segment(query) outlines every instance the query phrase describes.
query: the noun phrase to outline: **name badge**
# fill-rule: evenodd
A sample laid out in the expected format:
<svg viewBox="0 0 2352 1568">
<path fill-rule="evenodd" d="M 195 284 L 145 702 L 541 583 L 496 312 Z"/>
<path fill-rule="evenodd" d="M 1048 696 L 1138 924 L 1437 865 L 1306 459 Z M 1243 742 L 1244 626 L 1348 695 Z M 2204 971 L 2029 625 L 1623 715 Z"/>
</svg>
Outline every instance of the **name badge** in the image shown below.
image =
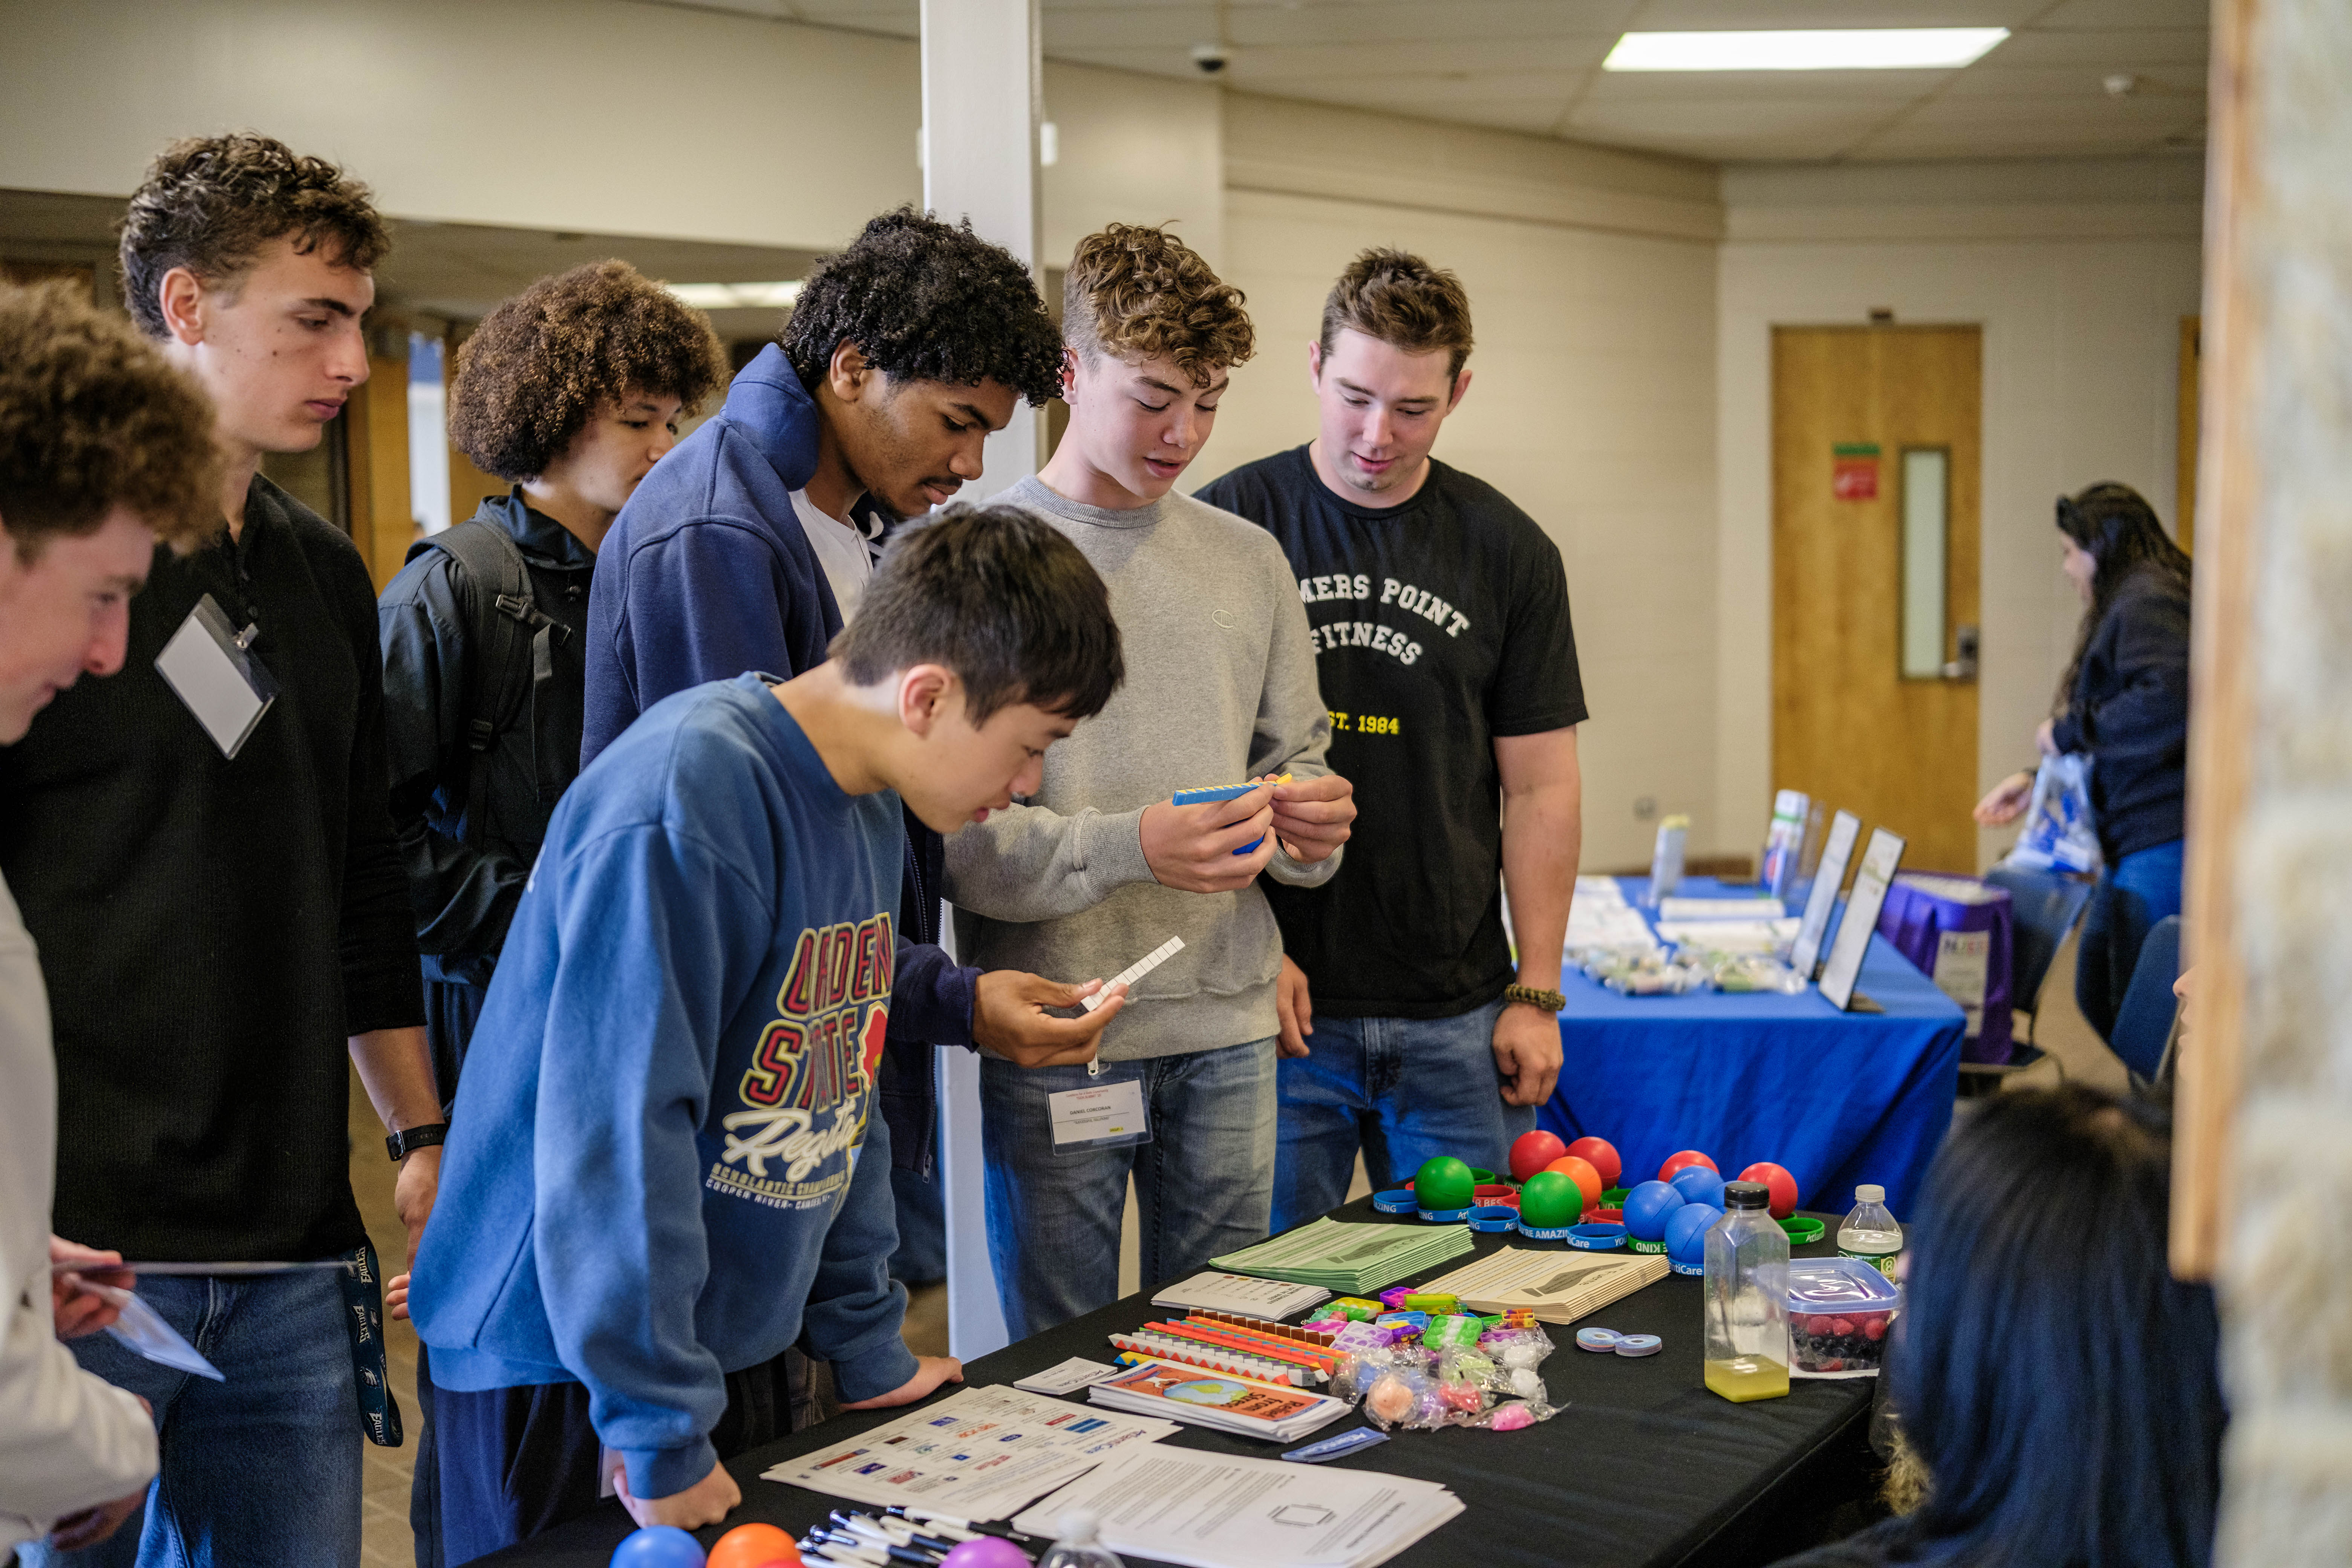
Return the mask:
<svg viewBox="0 0 2352 1568">
<path fill-rule="evenodd" d="M 279 694 L 275 680 L 250 650 L 258 624 L 238 632 L 210 594 L 204 595 L 155 659 L 155 667 L 227 759 L 234 759 Z"/>
<path fill-rule="evenodd" d="M 1054 1146 L 1060 1152 L 1134 1145 L 1150 1140 L 1139 1080 L 1128 1080 L 1054 1093 L 1048 1096 Z"/>
</svg>

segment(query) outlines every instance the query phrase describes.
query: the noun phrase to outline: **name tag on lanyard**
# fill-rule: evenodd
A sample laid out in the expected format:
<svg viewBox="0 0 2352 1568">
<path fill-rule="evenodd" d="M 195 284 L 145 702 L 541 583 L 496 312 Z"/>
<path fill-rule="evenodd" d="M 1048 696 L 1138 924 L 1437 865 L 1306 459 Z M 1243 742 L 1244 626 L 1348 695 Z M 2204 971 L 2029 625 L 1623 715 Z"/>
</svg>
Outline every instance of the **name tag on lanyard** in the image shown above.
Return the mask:
<svg viewBox="0 0 2352 1568">
<path fill-rule="evenodd" d="M 238 632 L 212 595 L 204 595 L 155 659 L 155 667 L 227 759 L 234 759 L 279 694 L 275 679 L 249 648 L 259 629 L 257 623 Z"/>
</svg>

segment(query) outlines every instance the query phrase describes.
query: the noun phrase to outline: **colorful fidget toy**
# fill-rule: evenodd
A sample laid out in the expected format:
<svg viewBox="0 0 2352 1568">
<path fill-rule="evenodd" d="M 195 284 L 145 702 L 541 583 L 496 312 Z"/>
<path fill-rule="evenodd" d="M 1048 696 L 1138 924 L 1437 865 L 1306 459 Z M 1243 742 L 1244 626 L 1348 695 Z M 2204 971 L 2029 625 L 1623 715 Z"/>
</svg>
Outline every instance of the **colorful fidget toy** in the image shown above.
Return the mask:
<svg viewBox="0 0 2352 1568">
<path fill-rule="evenodd" d="M 1114 1333 L 1108 1337 L 1115 1347 L 1186 1364 L 1198 1365 L 1279 1384 L 1302 1385 L 1328 1381 L 1326 1369 L 1269 1352 L 1248 1348 L 1241 1342 L 1227 1342 L 1185 1331 L 1181 1325 L 1150 1324 L 1131 1333 Z"/>
</svg>

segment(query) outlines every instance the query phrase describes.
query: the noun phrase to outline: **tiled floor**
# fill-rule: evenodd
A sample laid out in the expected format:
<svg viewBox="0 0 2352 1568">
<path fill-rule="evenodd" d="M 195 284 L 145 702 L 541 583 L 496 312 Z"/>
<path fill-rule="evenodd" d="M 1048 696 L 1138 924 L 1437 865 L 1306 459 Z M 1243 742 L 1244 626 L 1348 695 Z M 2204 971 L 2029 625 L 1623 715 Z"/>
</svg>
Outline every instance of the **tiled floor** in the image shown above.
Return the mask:
<svg viewBox="0 0 2352 1568">
<path fill-rule="evenodd" d="M 402 1448 L 366 1447 L 362 1560 L 368 1568 L 412 1568 L 414 1558 L 407 1510 L 413 1458 L 421 1420 L 414 1395 L 417 1342 L 407 1322 L 388 1323 L 387 1346 L 392 1383 L 407 1423 L 410 1439 Z M 2054 1059 L 2011 1078 L 2011 1088 L 2056 1081 L 2061 1066 L 2065 1077 L 2120 1091 L 2126 1082 L 2123 1065 L 2096 1037 L 2073 1003 L 2074 945 L 2071 939 L 2053 964 L 2042 996 L 2045 1016 L 2038 1021 L 2037 1039 Z M 352 1100 L 352 1184 L 386 1273 L 398 1272 L 405 1240 L 392 1206 L 394 1167 L 380 1155 L 382 1131 L 355 1082 Z M 914 1291 L 904 1328 L 906 1342 L 919 1354 L 948 1354 L 946 1289 L 939 1284 Z M 1129 1222 L 1125 1226 L 1121 1289 L 1138 1289 L 1131 1197 Z M 1351 1197 L 1370 1190 L 1360 1164 Z"/>
</svg>

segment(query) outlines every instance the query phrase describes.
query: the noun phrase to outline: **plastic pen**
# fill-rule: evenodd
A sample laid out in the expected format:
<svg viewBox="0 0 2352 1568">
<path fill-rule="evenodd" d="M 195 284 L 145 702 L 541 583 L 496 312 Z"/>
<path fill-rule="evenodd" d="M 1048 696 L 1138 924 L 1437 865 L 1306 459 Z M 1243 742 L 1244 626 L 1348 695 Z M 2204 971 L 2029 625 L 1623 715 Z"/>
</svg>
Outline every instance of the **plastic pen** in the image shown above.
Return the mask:
<svg viewBox="0 0 2352 1568">
<path fill-rule="evenodd" d="M 920 1568 L 935 1568 L 941 1560 L 941 1555 L 908 1546 L 900 1546 L 875 1537 L 848 1532 L 819 1531 L 818 1534 L 825 1541 L 866 1554 L 879 1554 L 881 1561 L 914 1564 Z"/>
</svg>

